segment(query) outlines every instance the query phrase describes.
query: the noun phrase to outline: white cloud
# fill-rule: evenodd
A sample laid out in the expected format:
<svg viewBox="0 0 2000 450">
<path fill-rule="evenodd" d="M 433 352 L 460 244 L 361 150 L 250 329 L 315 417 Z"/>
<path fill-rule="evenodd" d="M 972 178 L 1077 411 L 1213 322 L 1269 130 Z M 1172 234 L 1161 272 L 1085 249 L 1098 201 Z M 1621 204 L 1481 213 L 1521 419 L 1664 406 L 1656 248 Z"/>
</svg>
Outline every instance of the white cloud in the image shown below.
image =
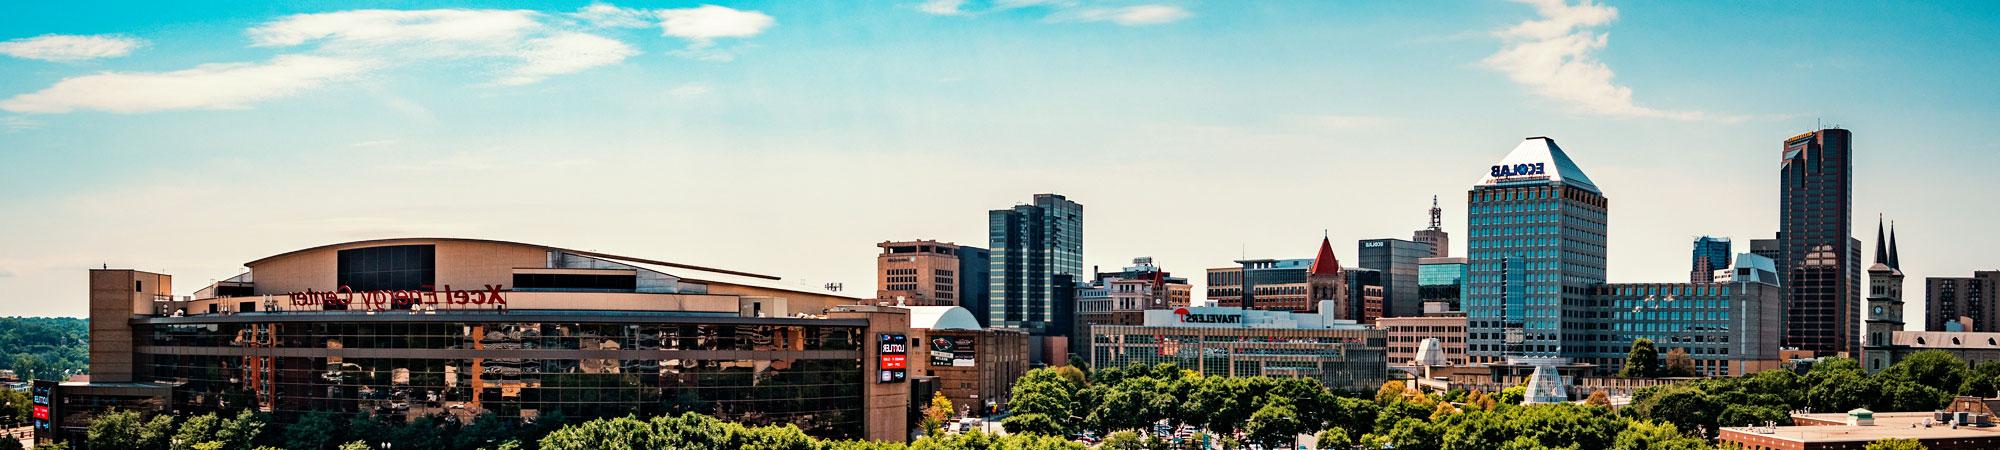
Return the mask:
<svg viewBox="0 0 2000 450">
<path fill-rule="evenodd" d="M 1062 11 L 1050 16 L 1048 20 L 1060 22 L 1111 22 L 1119 25 L 1128 26 L 1155 25 L 1175 22 L 1191 17 L 1191 13 L 1179 6 L 1156 4 L 1146 4 L 1133 6 L 1110 8 L 1081 8 Z"/>
<path fill-rule="evenodd" d="M 368 61 L 304 55 L 282 55 L 264 63 L 204 64 L 191 69 L 168 72 L 110 72 L 66 78 L 40 91 L 18 95 L 0 102 L 0 109 L 18 113 L 64 113 L 76 110 L 95 110 L 122 113 L 130 113 L 190 109 L 241 109 L 258 102 L 293 95 L 331 81 L 360 74 L 374 66 Z"/>
<path fill-rule="evenodd" d="M 564 32 L 547 37 L 530 40 L 518 56 L 525 63 L 514 70 L 513 74 L 500 80 L 498 84 L 509 85 L 531 84 L 549 76 L 573 73 L 600 66 L 614 64 L 638 53 L 636 49 L 620 41 L 591 34 L 576 32 Z"/>
<path fill-rule="evenodd" d="M 251 29 L 248 33 L 257 46 L 295 46 L 315 41 L 324 41 L 331 45 L 379 46 L 401 46 L 414 45 L 456 48 L 461 45 L 504 46 L 544 27 L 538 20 L 539 13 L 521 10 L 475 10 L 437 9 L 433 10 L 358 10 L 292 15 Z"/>
<path fill-rule="evenodd" d="M 657 11 L 663 35 L 704 42 L 719 38 L 738 38 L 756 36 L 776 23 L 772 17 L 757 11 L 745 11 L 714 5 L 704 5 L 696 8 L 668 9 Z"/>
<path fill-rule="evenodd" d="M 593 3 L 570 15 L 594 26 L 610 28 L 641 28 L 651 26 L 656 18 L 651 12 L 644 10 L 620 7 L 604 3 Z"/>
<path fill-rule="evenodd" d="M 967 13 L 962 9 L 964 4 L 964 0 L 929 0 L 919 5 L 918 9 L 923 12 L 935 15 L 963 15 Z"/>
<path fill-rule="evenodd" d="M 14 39 L 0 43 L 0 54 L 19 58 L 52 61 L 74 61 L 125 56 L 145 44 L 144 40 L 134 38 L 104 35 L 60 35 L 50 34 L 31 38 Z"/>
<path fill-rule="evenodd" d="M 39 121 L 20 116 L 7 116 L 5 117 L 0 117 L 0 129 L 4 129 L 4 131 L 10 133 L 40 129 L 44 127 L 44 123 Z"/>
<path fill-rule="evenodd" d="M 1541 18 L 1522 22 L 1497 33 L 1506 44 L 1501 50 L 1481 61 L 1482 66 L 1506 75 L 1512 81 L 1528 88 L 1537 95 L 1563 102 L 1580 112 L 1615 117 L 1691 120 L 1712 119 L 1706 113 L 1695 111 L 1671 111 L 1640 106 L 1633 101 L 1631 88 L 1616 84 L 1613 70 L 1597 58 L 1595 53 L 1608 45 L 1608 33 L 1597 33 L 1597 29 L 1617 20 L 1617 9 L 1588 0 L 1572 5 L 1565 0 L 1519 0 L 1535 6 Z"/>
</svg>

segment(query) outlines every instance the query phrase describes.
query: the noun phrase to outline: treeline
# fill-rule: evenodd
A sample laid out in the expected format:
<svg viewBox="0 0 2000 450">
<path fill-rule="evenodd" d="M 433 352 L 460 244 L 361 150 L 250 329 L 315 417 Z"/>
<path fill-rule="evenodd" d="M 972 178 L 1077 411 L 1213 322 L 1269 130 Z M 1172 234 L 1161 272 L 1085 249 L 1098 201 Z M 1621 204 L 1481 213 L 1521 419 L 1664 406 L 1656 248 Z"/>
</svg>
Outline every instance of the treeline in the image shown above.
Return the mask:
<svg viewBox="0 0 2000 450">
<path fill-rule="evenodd" d="M 1686 383 L 1651 387 L 1637 391 L 1627 412 L 1633 416 L 1674 422 L 1689 430 L 1700 428 L 1712 437 L 1718 427 L 1760 425 L 1768 421 L 1789 424 L 1790 411 L 1807 410 L 1818 413 L 1839 413 L 1862 407 L 1881 412 L 1934 411 L 1945 407 L 1955 395 L 1993 397 L 2000 388 L 2000 362 L 1986 362 L 1973 366 L 1944 350 L 1920 351 L 1875 374 L 1868 374 L 1856 359 L 1830 358 L 1818 362 L 1802 376 L 1786 370 L 1769 370 L 1742 377 L 1708 379 Z"/>
<path fill-rule="evenodd" d="M 0 317 L 0 369 L 12 370 L 24 380 L 36 379 L 63 380 L 69 375 L 86 373 L 88 366 L 88 325 L 84 319 L 63 317 Z"/>
</svg>

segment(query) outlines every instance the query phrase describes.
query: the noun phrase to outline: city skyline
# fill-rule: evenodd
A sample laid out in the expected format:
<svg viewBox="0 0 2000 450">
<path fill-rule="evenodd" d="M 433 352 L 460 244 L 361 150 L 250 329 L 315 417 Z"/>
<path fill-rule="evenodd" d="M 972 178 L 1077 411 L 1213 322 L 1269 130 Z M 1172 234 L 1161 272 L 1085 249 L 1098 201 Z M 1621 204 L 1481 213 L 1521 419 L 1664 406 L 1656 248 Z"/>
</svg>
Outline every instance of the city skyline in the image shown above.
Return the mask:
<svg viewBox="0 0 2000 450">
<path fill-rule="evenodd" d="M 1506 149 L 1528 136 L 1553 136 L 1621 207 L 1610 209 L 1609 282 L 1659 282 L 1686 279 L 1688 240 L 1704 235 L 1732 238 L 1738 254 L 1778 230 L 1777 156 L 1784 139 L 1824 122 L 1854 130 L 1854 225 L 1879 212 L 1901 220 L 1911 280 L 2000 268 L 2000 235 L 1947 233 L 2000 220 L 2000 212 L 1955 201 L 1995 193 L 1980 168 L 2000 163 L 2000 145 L 1969 131 L 2000 117 L 2000 90 L 1978 80 L 2000 61 L 1979 39 L 2000 31 L 1991 6 L 1852 5 L 1815 11 L 1803 3 L 1715 6 L 1590 3 L 1560 7 L 1498 2 L 1473 4 L 1442 25 L 1396 20 L 1427 8 L 1405 5 L 1246 5 L 1182 2 L 1023 6 L 911 2 L 833 11 L 834 6 L 747 2 L 659 5 L 660 24 L 631 5 L 570 2 L 513 15 L 535 31 L 508 39 L 627 45 L 581 62 L 475 52 L 392 52 L 407 27 L 362 28 L 382 35 L 272 34 L 317 19 L 371 20 L 322 6 L 222 7 L 164 15 L 138 4 L 86 19 L 34 4 L 0 25 L 0 172 L 0 315 L 84 315 L 83 271 L 105 265 L 179 274 L 186 290 L 240 273 L 243 263 L 285 250 L 374 237 L 461 236 L 610 249 L 671 261 L 742 268 L 810 286 L 840 281 L 852 295 L 872 291 L 874 243 L 912 238 L 987 246 L 985 212 L 1054 192 L 1091 207 L 1082 266 L 1120 267 L 1135 257 L 1152 256 L 1163 269 L 1187 274 L 1242 258 L 1310 258 L 1317 237 L 1331 233 L 1337 253 L 1362 239 L 1406 238 L 1426 225 L 1429 196 L 1441 197 L 1444 231 L 1467 237 L 1464 193 Z M 297 69 L 311 62 L 337 74 L 196 105 L 165 95 L 140 104 L 66 95 L 65 84 L 231 73 L 230 67 Z M 1602 40 L 1566 57 L 1593 77 L 1536 79 L 1528 52 L 1578 36 Z M 1738 46 L 1721 36 L 1755 31 L 1762 42 Z M 109 36 L 58 45 L 42 36 Z M 1842 37 L 1800 33 L 1817 27 L 1845 27 Z M 464 9 L 516 12 L 524 3 Z M 333 60 L 351 57 L 376 63 L 343 67 Z M 515 207 L 542 214 L 490 214 Z M 1370 26 L 1336 31 L 1346 19 Z"/>
</svg>

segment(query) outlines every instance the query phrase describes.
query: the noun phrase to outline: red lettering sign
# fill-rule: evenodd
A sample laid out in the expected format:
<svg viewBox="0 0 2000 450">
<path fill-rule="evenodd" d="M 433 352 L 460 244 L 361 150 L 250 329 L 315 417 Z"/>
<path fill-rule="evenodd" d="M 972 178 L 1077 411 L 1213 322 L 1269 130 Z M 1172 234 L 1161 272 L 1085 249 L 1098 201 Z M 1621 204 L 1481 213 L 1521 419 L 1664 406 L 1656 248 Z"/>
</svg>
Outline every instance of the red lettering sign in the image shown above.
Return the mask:
<svg viewBox="0 0 2000 450">
<path fill-rule="evenodd" d="M 447 285 L 438 290 L 426 284 L 422 290 L 389 290 L 356 292 L 350 287 L 344 285 L 333 291 L 318 291 L 309 289 L 303 292 L 295 292 L 287 294 L 292 306 L 302 308 L 317 307 L 322 310 L 330 308 L 343 309 L 359 303 L 364 311 L 383 311 L 395 309 L 411 309 L 416 306 L 482 306 L 505 310 L 507 292 L 502 285 L 483 285 L 484 290 L 456 290 Z"/>
</svg>

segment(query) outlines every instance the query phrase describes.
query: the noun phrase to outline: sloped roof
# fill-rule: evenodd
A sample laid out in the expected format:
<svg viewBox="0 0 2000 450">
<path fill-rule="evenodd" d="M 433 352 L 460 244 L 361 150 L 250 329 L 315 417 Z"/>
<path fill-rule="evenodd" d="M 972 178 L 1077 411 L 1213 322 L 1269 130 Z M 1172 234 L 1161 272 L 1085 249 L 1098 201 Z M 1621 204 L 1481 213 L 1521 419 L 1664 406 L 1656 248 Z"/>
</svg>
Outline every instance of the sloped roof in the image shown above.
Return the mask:
<svg viewBox="0 0 2000 450">
<path fill-rule="evenodd" d="M 1538 182 L 1545 181 L 1550 184 L 1564 184 L 1602 194 L 1598 188 L 1580 168 L 1550 137 L 1532 137 L 1526 139 L 1495 165 L 1509 169 L 1526 165 L 1531 166 L 1541 163 L 1541 173 L 1533 175 L 1507 175 L 1495 176 L 1492 172 L 1481 178 L 1477 185 L 1486 186 L 1523 182 Z"/>
<path fill-rule="evenodd" d="M 1308 271 L 1308 275 L 1339 275 L 1341 272 L 1341 267 L 1332 249 L 1330 242 L 1330 238 L 1323 237 L 1322 243 Z"/>
</svg>

